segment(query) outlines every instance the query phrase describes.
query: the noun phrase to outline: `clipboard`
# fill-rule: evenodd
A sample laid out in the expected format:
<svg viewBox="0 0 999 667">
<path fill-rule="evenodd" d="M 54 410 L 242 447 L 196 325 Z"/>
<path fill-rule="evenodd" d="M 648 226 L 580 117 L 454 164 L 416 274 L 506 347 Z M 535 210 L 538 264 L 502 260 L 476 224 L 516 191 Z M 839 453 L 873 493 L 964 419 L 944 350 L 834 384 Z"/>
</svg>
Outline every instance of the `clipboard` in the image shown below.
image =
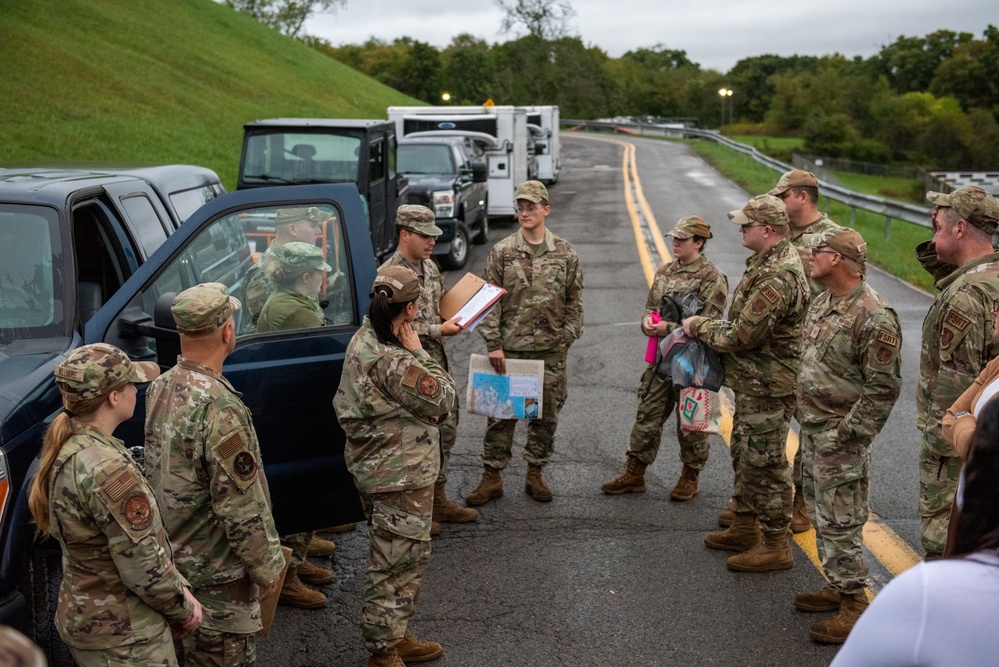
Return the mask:
<svg viewBox="0 0 999 667">
<path fill-rule="evenodd" d="M 455 286 L 446 292 L 441 299 L 439 309 L 442 316 L 446 321 L 460 315 L 459 325 L 466 329 L 472 330 L 498 300 L 505 294 L 506 290 L 490 283 L 471 273 L 466 273 Z"/>
</svg>

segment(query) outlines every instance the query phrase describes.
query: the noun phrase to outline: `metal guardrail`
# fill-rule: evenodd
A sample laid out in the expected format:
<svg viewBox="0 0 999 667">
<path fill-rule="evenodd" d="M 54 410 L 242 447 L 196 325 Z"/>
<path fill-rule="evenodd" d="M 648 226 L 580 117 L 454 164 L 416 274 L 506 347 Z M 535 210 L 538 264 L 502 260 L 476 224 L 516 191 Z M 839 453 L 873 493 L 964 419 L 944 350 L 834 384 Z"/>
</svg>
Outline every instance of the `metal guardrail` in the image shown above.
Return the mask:
<svg viewBox="0 0 999 667">
<path fill-rule="evenodd" d="M 762 165 L 774 171 L 774 184 L 780 176 L 794 167 L 762 153 L 754 147 L 734 141 L 722 135 L 717 131 L 678 126 L 562 119 L 560 125 L 585 128 L 589 130 L 618 133 L 679 138 L 694 137 L 713 141 L 745 155 Z M 864 194 L 818 179 L 821 195 L 848 206 L 851 212 L 849 226 L 855 226 L 857 209 L 885 216 L 884 237 L 889 240 L 892 221 L 899 220 L 931 229 L 931 208 Z"/>
</svg>

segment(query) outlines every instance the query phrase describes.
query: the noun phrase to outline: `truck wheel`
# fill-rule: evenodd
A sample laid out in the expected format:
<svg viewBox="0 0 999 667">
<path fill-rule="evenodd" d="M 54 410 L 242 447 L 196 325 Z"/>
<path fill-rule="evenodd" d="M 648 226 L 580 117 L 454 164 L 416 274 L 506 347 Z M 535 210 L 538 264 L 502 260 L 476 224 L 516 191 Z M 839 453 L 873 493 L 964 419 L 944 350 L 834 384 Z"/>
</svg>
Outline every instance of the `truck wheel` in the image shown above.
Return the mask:
<svg viewBox="0 0 999 667">
<path fill-rule="evenodd" d="M 444 268 L 448 270 L 457 270 L 463 268 L 467 262 L 468 252 L 468 234 L 464 224 L 458 224 L 455 229 L 455 234 L 448 253 L 441 257 L 441 262 Z"/>
<path fill-rule="evenodd" d="M 478 234 L 474 237 L 473 244 L 478 245 L 483 245 L 489 242 L 489 226 L 488 213 L 484 207 L 481 217 Z"/>
<path fill-rule="evenodd" d="M 57 549 L 35 546 L 32 551 L 30 564 L 21 588 L 28 606 L 25 634 L 33 640 L 43 651 L 50 667 L 69 667 L 74 664 L 68 648 L 62 641 L 55 626 L 59 592 L 62 579 L 61 552 Z"/>
</svg>

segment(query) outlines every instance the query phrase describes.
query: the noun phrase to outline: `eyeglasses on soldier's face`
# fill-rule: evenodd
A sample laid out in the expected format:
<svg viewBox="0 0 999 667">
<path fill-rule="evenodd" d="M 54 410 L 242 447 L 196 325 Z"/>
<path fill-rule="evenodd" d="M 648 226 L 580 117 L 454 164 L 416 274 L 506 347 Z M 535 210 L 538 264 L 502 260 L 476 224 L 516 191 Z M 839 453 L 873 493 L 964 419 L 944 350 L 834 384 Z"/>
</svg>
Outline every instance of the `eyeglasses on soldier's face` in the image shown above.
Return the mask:
<svg viewBox="0 0 999 667">
<path fill-rule="evenodd" d="M 515 204 L 515 211 L 519 214 L 525 213 L 528 214 L 532 214 L 541 208 L 540 204 L 534 203 L 527 204 Z"/>
<path fill-rule="evenodd" d="M 819 254 L 839 254 L 837 251 L 823 248 L 814 248 L 810 250 L 811 256 L 815 256 Z"/>
</svg>

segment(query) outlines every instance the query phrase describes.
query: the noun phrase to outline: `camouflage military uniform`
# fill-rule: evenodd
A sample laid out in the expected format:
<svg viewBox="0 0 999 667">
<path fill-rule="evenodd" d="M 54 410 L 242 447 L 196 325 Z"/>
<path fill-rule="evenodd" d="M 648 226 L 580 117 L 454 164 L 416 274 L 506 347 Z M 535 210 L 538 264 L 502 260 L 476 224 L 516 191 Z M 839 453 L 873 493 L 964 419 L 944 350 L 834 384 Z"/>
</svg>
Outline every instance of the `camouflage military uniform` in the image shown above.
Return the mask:
<svg viewBox="0 0 999 667">
<path fill-rule="evenodd" d="M 955 450 L 943 439 L 941 421 L 946 411 L 974 380 L 990 359 L 999 354 L 999 341 L 993 339 L 992 301 L 999 297 L 999 253 L 992 253 L 959 268 L 936 284 L 940 291 L 923 322 L 920 378 L 917 393 L 917 425 L 922 432 L 920 452 L 920 492 L 919 509 L 923 547 L 929 556 L 940 556 L 943 552 L 961 461 Z"/>
<path fill-rule="evenodd" d="M 791 474 L 785 452 L 785 444 L 794 405 L 794 384 L 800 362 L 802 329 L 810 295 L 799 257 L 791 243 L 784 238 L 762 256 L 754 254 L 747 261 L 747 268 L 734 293 L 728 321 L 694 317 L 689 326 L 692 335 L 722 353 L 726 374 L 726 384 L 734 391 L 736 400 L 731 447 L 735 477 L 734 497 L 738 512 L 753 512 L 759 517 L 763 533 L 780 533 L 789 525 L 792 496 Z"/>
<path fill-rule="evenodd" d="M 488 256 L 483 278 L 507 291 L 478 327 L 489 351 L 502 350 L 508 358 L 543 360 L 545 368 L 543 386 L 542 417 L 528 421 L 528 432 L 524 458 L 531 464 L 543 466 L 551 459 L 559 413 L 566 399 L 566 354 L 569 347 L 583 333 L 582 272 L 574 247 L 547 229 L 544 240 L 536 251 L 525 239 L 521 230 L 496 244 Z M 504 469 L 510 460 L 516 420 L 491 419 L 487 422 L 483 458 L 484 465 L 496 469 Z"/>
<path fill-rule="evenodd" d="M 166 620 L 183 621 L 193 613 L 193 604 L 184 598 L 185 581 L 172 561 L 173 552 L 152 491 L 122 442 L 74 419 L 71 437 L 63 444 L 49 475 L 50 533 L 61 545 L 63 574 L 55 627 L 81 665 L 108 664 L 109 659 L 123 660 L 122 664 L 177 665 L 177 661 Z"/>
<path fill-rule="evenodd" d="M 256 331 L 261 332 L 318 327 L 324 325 L 324 315 L 315 299 L 298 293 L 278 291 L 271 294 L 260 314 L 257 322 Z"/>
<path fill-rule="evenodd" d="M 175 552 L 177 567 L 190 582 L 195 596 L 203 605 L 203 627 L 184 640 L 185 663 L 189 667 L 205 664 L 211 659 L 205 653 L 236 650 L 240 655 L 239 664 L 252 664 L 255 658 L 254 633 L 261 628 L 258 589 L 272 583 L 285 565 L 269 504 L 268 489 L 251 415 L 225 377 L 202 364 L 180 357 L 177 365 L 154 381 L 148 390 L 145 446 L 146 473 L 156 493 Z"/>
<path fill-rule="evenodd" d="M 380 343 L 367 317 L 349 344 L 341 380 L 333 403 L 340 424 L 346 434 L 345 459 L 357 486 L 368 522 L 371 544 L 365 585 L 362 630 L 365 646 L 373 653 L 383 653 L 403 639 L 431 552 L 430 535 L 434 486 L 440 467 L 439 429 L 433 419 L 446 415 L 453 408 L 455 395 L 452 377 L 424 350 L 410 352 L 403 348 Z"/>
<path fill-rule="evenodd" d="M 803 485 L 805 501 L 816 528 L 818 554 L 831 587 L 839 593 L 856 594 L 869 586 L 868 569 L 862 555 L 862 529 L 867 520 L 871 442 L 883 427 L 901 390 L 900 360 L 901 332 L 897 315 L 863 279 L 849 294 L 837 297 L 827 290 L 819 295 L 810 307 L 805 328 L 805 347 L 796 384 L 797 417 L 801 425 L 801 450 L 803 454 Z"/>
<path fill-rule="evenodd" d="M 709 318 L 718 318 L 723 314 L 727 298 L 728 288 L 727 279 L 704 255 L 686 266 L 676 260 L 661 267 L 655 274 L 643 315 L 658 311 L 662 297 L 667 294 L 686 295 L 697 294 L 704 306 L 700 314 Z M 651 363 L 642 375 L 638 394 L 639 403 L 630 438 L 629 455 L 650 466 L 655 459 L 660 446 L 663 426 L 677 402 L 677 393 L 669 377 L 656 372 L 656 364 Z M 676 426 L 681 462 L 696 470 L 702 470 L 707 462 L 710 444 L 708 434 L 681 430 L 678 417 Z M 675 324 L 669 323 L 668 332 L 673 330 Z"/>
<path fill-rule="evenodd" d="M 243 333 L 253 333 L 256 329 L 258 319 L 269 297 L 274 291 L 273 283 L 267 275 L 266 267 L 273 260 L 276 247 L 272 244 L 260 255 L 255 263 L 249 267 L 244 277 L 244 293 L 247 311 L 243 323 Z"/>
<path fill-rule="evenodd" d="M 402 256 L 397 250 L 379 269 L 391 266 L 404 266 L 414 271 L 420 279 L 423 288 L 418 303 L 419 312 L 412 324 L 414 330 L 419 335 L 422 347 L 446 371 L 450 372 L 441 332 L 442 319 L 439 309 L 439 303 L 445 292 L 444 282 L 436 265 L 432 260 L 422 260 L 419 266 L 410 265 Z M 454 409 L 439 423 L 441 439 L 441 464 L 436 484 L 443 485 L 447 482 L 447 470 L 451 452 L 456 441 L 459 418 L 459 405 L 456 398 Z"/>
</svg>

